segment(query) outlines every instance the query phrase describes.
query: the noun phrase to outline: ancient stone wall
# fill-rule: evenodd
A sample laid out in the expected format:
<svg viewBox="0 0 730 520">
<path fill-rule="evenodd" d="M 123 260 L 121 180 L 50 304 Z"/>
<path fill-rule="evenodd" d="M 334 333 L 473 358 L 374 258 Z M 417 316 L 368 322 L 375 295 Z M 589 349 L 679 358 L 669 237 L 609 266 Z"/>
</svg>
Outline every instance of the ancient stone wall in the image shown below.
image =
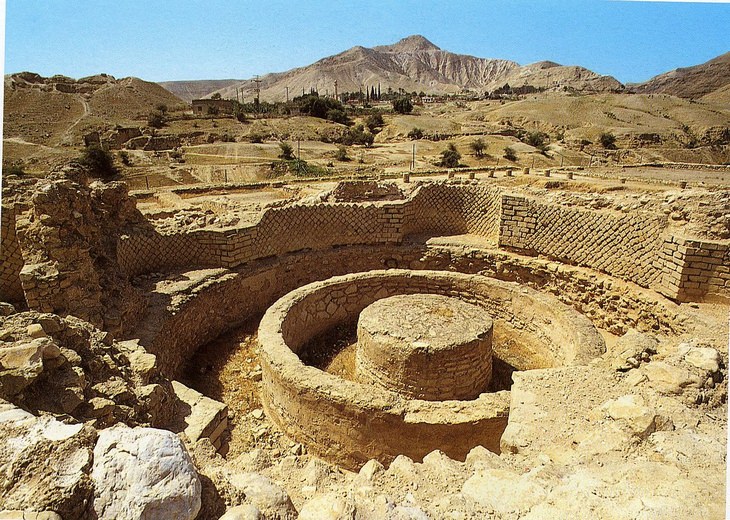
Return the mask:
<svg viewBox="0 0 730 520">
<path fill-rule="evenodd" d="M 657 261 L 657 265 L 661 270 L 661 276 L 656 290 L 669 297 L 681 301 L 690 301 L 703 298 L 708 295 L 730 298 L 730 248 L 728 244 L 714 241 L 704 241 L 675 236 L 670 236 L 665 239 L 662 251 Z"/>
<path fill-rule="evenodd" d="M 304 365 L 297 354 L 309 340 L 340 324 L 353 321 L 363 309 L 377 300 L 400 294 L 436 294 L 456 298 L 485 308 L 489 315 L 504 322 L 519 324 L 541 338 L 543 351 L 536 353 L 551 366 L 586 363 L 605 351 L 604 341 L 587 319 L 551 297 L 514 284 L 478 276 L 433 271 L 381 270 L 336 277 L 302 287 L 288 294 L 269 308 L 261 322 L 259 332 L 264 388 L 262 399 L 268 414 L 289 434 L 323 457 L 353 469 L 374 457 L 387 464 L 400 453 L 418 460 L 434 449 L 440 449 L 453 458 L 463 459 L 472 447 L 481 445 L 498 452 L 498 443 L 505 420 L 505 392 L 482 394 L 473 401 L 432 401 L 410 400 L 373 386 L 354 383 Z"/>
<path fill-rule="evenodd" d="M 413 234 L 452 235 L 469 233 L 493 239 L 496 245 L 499 233 L 500 206 L 501 200 L 499 189 L 482 186 L 466 186 L 442 184 L 429 184 L 419 187 L 412 197 L 411 202 L 406 208 L 402 234 L 405 236 Z"/>
<path fill-rule="evenodd" d="M 644 287 L 649 287 L 660 279 L 660 271 L 654 263 L 663 248 L 663 234 L 666 228 L 666 219 L 647 214 L 615 215 L 600 212 L 543 204 L 528 198 L 505 194 L 502 198 L 502 212 L 500 238 L 500 245 L 525 253 L 534 255 L 541 254 L 568 264 L 586 266 L 638 284 Z"/>
<path fill-rule="evenodd" d="M 23 266 L 23 260 L 19 244 L 15 233 L 16 209 L 13 205 L 3 205 L 0 210 L 2 214 L 1 221 L 0 264 L 0 301 L 5 301 L 13 303 L 23 303 L 25 299 L 20 278 L 20 272 Z"/>
<path fill-rule="evenodd" d="M 227 230 L 198 230 L 176 235 L 148 234 L 122 237 L 118 248 L 119 262 L 126 273 L 131 276 L 142 273 L 173 270 L 180 267 L 235 267 L 256 260 L 302 250 L 319 250 L 346 245 L 400 243 L 404 236 L 423 233 L 441 235 L 471 233 L 493 238 L 496 243 L 499 226 L 499 191 L 493 188 L 434 184 L 420 187 L 409 200 L 356 203 L 294 204 L 266 210 L 257 225 Z"/>
</svg>

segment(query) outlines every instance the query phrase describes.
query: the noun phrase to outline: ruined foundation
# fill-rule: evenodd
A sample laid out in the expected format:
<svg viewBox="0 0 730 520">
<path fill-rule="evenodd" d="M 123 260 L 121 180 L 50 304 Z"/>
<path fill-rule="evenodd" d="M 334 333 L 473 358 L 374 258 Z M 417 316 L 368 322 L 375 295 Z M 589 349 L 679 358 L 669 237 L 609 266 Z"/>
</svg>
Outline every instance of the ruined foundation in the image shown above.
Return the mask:
<svg viewBox="0 0 730 520">
<path fill-rule="evenodd" d="M 363 310 L 358 320 L 358 345 L 356 359 L 356 371 L 359 382 L 378 386 L 411 398 L 431 401 L 473 399 L 486 390 L 491 377 L 492 365 L 492 320 L 483 309 L 454 298 L 429 294 L 395 296 L 379 300 Z"/>
<path fill-rule="evenodd" d="M 264 388 L 262 398 L 266 412 L 283 430 L 323 458 L 348 468 L 356 468 L 373 458 L 387 464 L 400 454 L 419 460 L 436 448 L 461 461 L 473 447 L 481 445 L 497 453 L 509 410 L 509 392 L 480 393 L 470 400 L 428 400 L 412 398 L 406 393 L 394 392 L 385 385 L 349 381 L 304 364 L 298 354 L 311 339 L 343 323 L 352 322 L 377 301 L 400 295 L 441 295 L 437 302 L 456 300 L 453 307 L 479 319 L 473 331 L 478 335 L 491 329 L 491 317 L 519 328 L 534 339 L 532 355 L 539 366 L 556 366 L 586 363 L 606 350 L 603 340 L 589 321 L 554 298 L 520 286 L 478 276 L 430 271 L 411 271 L 394 269 L 340 276 L 307 285 L 288 294 L 269 308 L 260 324 L 259 337 Z M 438 379 L 428 386 L 432 398 L 437 396 Z M 482 362 L 475 374 L 482 379 L 488 362 Z M 447 398 L 454 379 L 445 374 Z M 454 354 L 453 349 L 446 349 L 442 355 Z M 474 376 L 473 366 L 465 369 Z"/>
</svg>

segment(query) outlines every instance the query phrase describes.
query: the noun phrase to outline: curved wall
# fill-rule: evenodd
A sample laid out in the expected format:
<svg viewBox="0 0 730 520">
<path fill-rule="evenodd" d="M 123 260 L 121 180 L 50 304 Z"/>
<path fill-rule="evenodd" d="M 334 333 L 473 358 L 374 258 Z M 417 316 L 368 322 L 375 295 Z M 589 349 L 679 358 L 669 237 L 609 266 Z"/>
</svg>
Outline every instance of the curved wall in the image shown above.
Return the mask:
<svg viewBox="0 0 730 520">
<path fill-rule="evenodd" d="M 506 424 L 509 402 L 508 392 L 485 393 L 470 401 L 431 401 L 413 400 L 386 390 L 345 380 L 304 364 L 296 355 L 308 341 L 342 323 L 353 321 L 363 309 L 377 300 L 400 294 L 438 294 L 456 298 L 483 307 L 492 316 L 520 327 L 541 339 L 542 351 L 535 353 L 553 366 L 586 363 L 606 350 L 603 339 L 587 319 L 551 297 L 518 285 L 479 276 L 431 271 L 412 271 L 392 269 L 346 275 L 307 285 L 289 293 L 268 309 L 258 328 L 263 382 L 262 400 L 267 413 L 287 434 L 305 444 L 320 456 L 349 468 L 356 468 L 373 457 L 387 464 L 400 453 L 419 460 L 434 449 L 440 449 L 453 458 L 462 459 L 478 444 L 498 453 L 500 437 Z"/>
</svg>

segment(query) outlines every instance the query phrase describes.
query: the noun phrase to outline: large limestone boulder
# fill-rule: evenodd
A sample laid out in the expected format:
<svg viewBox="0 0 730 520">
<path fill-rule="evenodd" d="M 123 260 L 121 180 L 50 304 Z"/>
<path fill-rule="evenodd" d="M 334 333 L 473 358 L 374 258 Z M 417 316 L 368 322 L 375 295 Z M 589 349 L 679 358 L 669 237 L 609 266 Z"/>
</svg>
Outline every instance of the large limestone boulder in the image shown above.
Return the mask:
<svg viewBox="0 0 730 520">
<path fill-rule="evenodd" d="M 92 493 L 92 484 L 88 475 L 92 460 L 92 447 L 97 434 L 94 430 L 81 424 L 64 424 L 50 417 L 37 417 L 0 399 L 0 510 L 22 511 L 20 518 L 35 518 L 44 511 L 58 513 L 63 518 L 82 518 Z M 47 515 L 37 518 L 53 518 Z"/>
<path fill-rule="evenodd" d="M 201 508 L 201 484 L 193 464 L 180 439 L 174 434 L 168 431 L 149 428 L 130 428 L 121 424 L 101 432 L 94 451 L 94 461 L 91 476 L 95 486 L 93 501 L 93 508 L 99 519 L 132 520 L 151 520 L 165 518 L 173 518 L 181 520 L 193 520 Z"/>
</svg>

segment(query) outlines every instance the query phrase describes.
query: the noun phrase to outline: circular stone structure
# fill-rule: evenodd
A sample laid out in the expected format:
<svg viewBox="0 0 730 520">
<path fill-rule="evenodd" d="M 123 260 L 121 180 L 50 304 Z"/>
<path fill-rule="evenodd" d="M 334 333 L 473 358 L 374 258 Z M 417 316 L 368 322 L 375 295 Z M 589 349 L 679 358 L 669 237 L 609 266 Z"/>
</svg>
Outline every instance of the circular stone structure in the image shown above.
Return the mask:
<svg viewBox="0 0 730 520">
<path fill-rule="evenodd" d="M 306 445 L 312 453 L 354 471 L 373 458 L 387 465 L 401 453 L 417 461 L 437 448 L 453 459 L 463 460 L 472 448 L 480 445 L 496 453 L 500 453 L 500 440 L 508 422 L 510 391 L 485 392 L 470 400 L 448 400 L 432 401 L 410 398 L 375 385 L 344 379 L 304 363 L 299 355 L 310 341 L 343 324 L 356 322 L 366 308 L 381 299 L 404 294 L 439 294 L 481 307 L 500 326 L 513 328 L 534 339 L 530 356 L 540 359 L 540 368 L 586 364 L 605 351 L 605 343 L 591 322 L 555 297 L 512 283 L 475 275 L 438 271 L 415 271 L 390 269 L 344 275 L 305 285 L 283 296 L 267 310 L 259 326 L 258 335 L 262 373 L 262 403 L 268 416 L 290 437 Z"/>
<path fill-rule="evenodd" d="M 359 316 L 357 331 L 356 374 L 360 382 L 375 385 L 411 398 L 432 401 L 453 399 L 462 400 L 475 398 L 487 388 L 491 377 L 492 365 L 492 339 L 493 321 L 484 309 L 456 298 L 433 294 L 413 294 L 388 297 L 379 300 L 364 309 Z"/>
</svg>

